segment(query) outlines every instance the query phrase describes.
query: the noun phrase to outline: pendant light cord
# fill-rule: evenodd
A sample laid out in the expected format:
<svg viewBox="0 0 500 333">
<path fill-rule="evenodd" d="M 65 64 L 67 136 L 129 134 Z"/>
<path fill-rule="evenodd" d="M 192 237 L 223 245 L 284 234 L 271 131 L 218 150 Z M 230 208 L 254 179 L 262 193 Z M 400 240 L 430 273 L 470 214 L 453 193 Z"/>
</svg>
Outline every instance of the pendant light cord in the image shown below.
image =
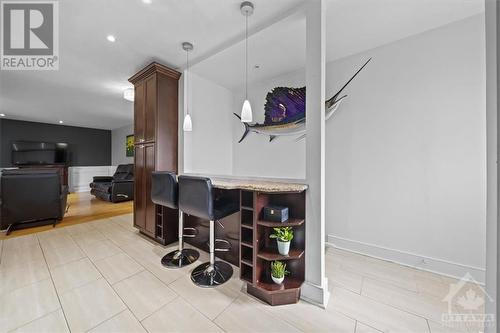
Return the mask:
<svg viewBox="0 0 500 333">
<path fill-rule="evenodd" d="M 246 15 L 246 25 L 245 44 L 245 99 L 248 100 L 248 12 Z"/>
<path fill-rule="evenodd" d="M 189 115 L 189 77 L 188 79 L 189 73 L 189 52 L 190 51 L 186 50 L 186 61 L 187 65 L 186 70 L 186 114 Z"/>
</svg>

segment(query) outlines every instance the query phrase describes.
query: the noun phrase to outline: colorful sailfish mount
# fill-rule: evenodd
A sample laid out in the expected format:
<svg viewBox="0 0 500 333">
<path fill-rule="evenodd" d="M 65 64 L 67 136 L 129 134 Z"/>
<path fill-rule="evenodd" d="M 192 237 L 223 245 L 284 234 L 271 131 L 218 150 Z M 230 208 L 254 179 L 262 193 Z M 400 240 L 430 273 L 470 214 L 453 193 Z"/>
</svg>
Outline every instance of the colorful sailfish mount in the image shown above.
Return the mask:
<svg viewBox="0 0 500 333">
<path fill-rule="evenodd" d="M 297 140 L 305 138 L 306 126 L 305 128 L 306 112 L 306 87 L 297 88 L 281 87 L 277 87 L 267 94 L 264 108 L 265 112 L 265 119 L 263 124 L 256 123 L 252 124 L 244 123 L 245 130 L 239 142 L 240 144 L 250 132 L 269 136 L 270 143 L 276 138 L 282 136 L 297 136 Z M 347 95 L 340 95 L 347 86 L 361 71 L 371 60 L 371 57 L 361 67 L 344 85 L 334 96 L 325 102 L 325 119 L 328 120 L 338 108 L 343 100 Z M 240 120 L 240 115 L 234 114 Z"/>
</svg>

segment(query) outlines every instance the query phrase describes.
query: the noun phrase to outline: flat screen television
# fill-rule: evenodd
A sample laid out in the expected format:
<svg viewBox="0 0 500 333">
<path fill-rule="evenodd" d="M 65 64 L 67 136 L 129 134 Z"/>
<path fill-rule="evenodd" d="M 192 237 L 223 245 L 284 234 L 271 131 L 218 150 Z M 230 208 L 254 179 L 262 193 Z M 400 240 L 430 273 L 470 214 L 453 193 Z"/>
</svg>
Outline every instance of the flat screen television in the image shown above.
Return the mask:
<svg viewBox="0 0 500 333">
<path fill-rule="evenodd" d="M 65 164 L 67 163 L 68 149 L 68 144 L 66 143 L 33 142 L 25 141 L 12 142 L 12 164 L 16 166 L 31 165 Z"/>
</svg>

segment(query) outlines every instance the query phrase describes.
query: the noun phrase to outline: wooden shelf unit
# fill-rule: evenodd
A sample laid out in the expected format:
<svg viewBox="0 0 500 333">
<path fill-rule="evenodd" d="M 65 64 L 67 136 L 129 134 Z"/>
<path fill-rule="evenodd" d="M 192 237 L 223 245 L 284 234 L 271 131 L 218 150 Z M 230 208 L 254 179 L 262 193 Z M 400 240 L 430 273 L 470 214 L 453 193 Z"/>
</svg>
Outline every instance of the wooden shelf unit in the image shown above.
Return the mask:
<svg viewBox="0 0 500 333">
<path fill-rule="evenodd" d="M 240 278 L 247 282 L 247 292 L 272 305 L 279 305 L 297 303 L 300 297 L 300 289 L 305 276 L 305 192 L 295 193 L 267 193 L 241 190 L 240 205 L 241 210 L 240 239 Z M 289 256 L 279 255 L 277 248 L 276 240 L 268 237 L 273 233 L 273 227 L 287 227 L 292 227 L 294 231 L 294 237 L 292 241 Z M 283 223 L 266 221 L 262 220 L 262 209 L 269 204 L 289 207 L 289 220 Z M 272 281 L 270 265 L 273 260 L 285 261 L 290 274 L 286 276 L 283 284 L 277 285 Z"/>
<path fill-rule="evenodd" d="M 254 232 L 255 218 L 253 208 L 254 196 L 253 192 L 241 190 L 240 193 L 240 278 L 249 283 L 253 283 L 254 273 L 254 260 L 255 256 L 254 245 Z"/>
<path fill-rule="evenodd" d="M 178 221 L 179 215 L 178 209 L 172 209 L 158 205 L 155 205 L 156 217 L 156 221 L 155 240 L 161 244 L 166 245 L 177 241 L 178 227 L 175 223 L 166 224 L 165 221 Z"/>
<path fill-rule="evenodd" d="M 282 261 L 300 259 L 303 255 L 305 250 L 301 249 L 290 249 L 289 253 L 287 256 L 279 254 L 277 250 L 275 249 L 268 249 L 264 248 L 259 251 L 257 255 L 259 259 L 260 258 L 269 261 L 273 261 L 278 260 Z"/>
<path fill-rule="evenodd" d="M 256 223 L 259 225 L 267 227 L 293 227 L 300 226 L 304 223 L 305 219 L 291 218 L 284 222 L 275 222 L 260 220 Z"/>
</svg>

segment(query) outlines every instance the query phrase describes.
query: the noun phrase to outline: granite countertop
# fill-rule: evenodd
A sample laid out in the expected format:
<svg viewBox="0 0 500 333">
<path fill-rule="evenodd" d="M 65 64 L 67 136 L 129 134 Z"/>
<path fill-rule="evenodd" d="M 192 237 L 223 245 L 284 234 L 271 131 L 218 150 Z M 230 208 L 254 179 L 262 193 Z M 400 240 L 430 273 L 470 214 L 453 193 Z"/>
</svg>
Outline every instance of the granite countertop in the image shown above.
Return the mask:
<svg viewBox="0 0 500 333">
<path fill-rule="evenodd" d="M 217 188 L 224 189 L 237 189 L 253 191 L 266 192 L 304 192 L 309 187 L 305 184 L 276 181 L 266 180 L 260 180 L 240 178 L 209 177 L 212 181 L 213 186 Z"/>
</svg>

